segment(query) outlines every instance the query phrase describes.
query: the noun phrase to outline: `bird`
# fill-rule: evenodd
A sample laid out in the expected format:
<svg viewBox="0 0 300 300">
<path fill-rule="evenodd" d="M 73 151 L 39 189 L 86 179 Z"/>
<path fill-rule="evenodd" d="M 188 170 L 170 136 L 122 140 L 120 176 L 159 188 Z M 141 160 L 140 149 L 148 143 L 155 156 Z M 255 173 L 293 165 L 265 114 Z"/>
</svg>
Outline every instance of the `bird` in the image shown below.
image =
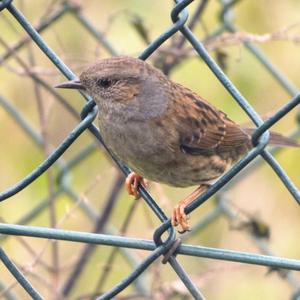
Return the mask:
<svg viewBox="0 0 300 300">
<path fill-rule="evenodd" d="M 174 207 L 171 217 L 172 226 L 181 226 L 178 232 L 183 233 L 190 230 L 190 225 L 184 209 L 222 176 L 228 169 L 250 150 L 254 147 L 252 143 L 251 136 L 255 129 L 251 128 L 245 128 L 231 120 L 228 116 L 199 95 L 188 88 L 171 80 L 155 67 L 140 59 L 127 56 L 118 56 L 109 58 L 101 59 L 87 67 L 78 78 L 57 85 L 56 88 L 78 89 L 83 91 L 92 97 L 98 107 L 98 114 L 99 128 L 106 145 L 120 161 L 127 165 L 132 171 L 127 177 L 125 183 L 128 193 L 139 198 L 138 188 L 139 184 L 146 186 L 145 179 L 177 187 L 198 186 L 193 192 L 183 199 Z M 300 147 L 296 141 L 271 131 L 269 143 L 280 146 Z"/>
</svg>

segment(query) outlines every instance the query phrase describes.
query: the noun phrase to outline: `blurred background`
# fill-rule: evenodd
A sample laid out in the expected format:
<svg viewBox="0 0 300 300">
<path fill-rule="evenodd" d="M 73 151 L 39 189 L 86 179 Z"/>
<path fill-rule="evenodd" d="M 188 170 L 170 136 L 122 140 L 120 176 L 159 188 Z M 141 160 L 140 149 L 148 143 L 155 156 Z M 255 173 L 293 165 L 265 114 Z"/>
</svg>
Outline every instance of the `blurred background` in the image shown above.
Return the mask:
<svg viewBox="0 0 300 300">
<path fill-rule="evenodd" d="M 0 205 L 0 218 L 3 223 L 23 224 L 93 232 L 102 232 L 151 239 L 154 231 L 160 223 L 143 201 L 134 201 L 123 189 L 123 177 L 91 134 L 85 131 L 52 168 L 26 188 Z M 77 91 L 54 91 L 52 87 L 65 79 L 34 43 L 26 41 L 27 35 L 6 9 L 0 12 L 0 144 L 0 191 L 5 190 L 27 175 L 51 153 L 78 123 L 78 114 L 85 103 L 83 97 Z M 223 5 L 218 0 L 209 0 L 192 26 L 194 34 L 205 43 L 211 54 L 243 95 L 260 115 L 266 118 L 290 100 L 300 84 L 299 68 L 300 14 L 300 2 L 296 0 L 280 1 L 260 1 L 240 0 L 233 6 L 229 16 L 238 33 L 227 32 L 220 18 Z M 14 4 L 36 28 L 42 27 L 42 36 L 47 43 L 77 75 L 88 65 L 98 59 L 118 54 L 138 56 L 146 46 L 171 25 L 170 13 L 174 5 L 172 1 L 106 0 L 99 1 L 15 0 Z M 300 245 L 299 241 L 300 213 L 299 206 L 269 166 L 258 158 L 259 165 L 255 168 L 248 167 L 228 186 L 192 213 L 190 223 L 195 229 L 184 237 L 186 243 L 205 246 L 260 253 L 268 253 L 284 257 L 300 259 Z M 91 299 L 112 287 L 125 277 L 149 253 L 139 250 L 122 251 L 104 246 L 90 247 L 80 243 L 49 241 L 44 239 L 0 236 L 1 245 L 46 299 Z M 300 285 L 299 273 L 271 270 L 265 267 L 182 256 L 178 256 L 179 260 L 207 299 L 291 299 Z M 190 88 L 228 114 L 230 118 L 240 123 L 252 124 L 249 118 L 178 32 L 174 37 L 163 44 L 147 61 L 161 68 L 172 79 Z M 125 296 L 136 295 L 135 299 L 192 299 L 169 265 L 162 265 L 159 258 L 136 284 L 129 287 L 120 295 Z M 178 189 L 151 182 L 149 191 L 169 216 L 175 203 L 194 189 Z M 300 149 L 281 149 L 275 156 L 296 186 L 300 187 L 299 165 Z M 29 297 L 2 264 L 0 264 L 0 299 L 29 299 Z M 285 89 L 242 43 L 253 42 L 290 82 L 291 88 Z M 294 109 L 271 129 L 285 135 L 298 134 L 297 109 Z M 203 1 L 196 0 L 188 8 L 191 19 Z M 16 50 L 19 41 L 25 41 L 23 46 Z M 50 26 L 43 27 L 50 20 Z M 197 227 L 204 219 L 204 225 Z"/>
</svg>

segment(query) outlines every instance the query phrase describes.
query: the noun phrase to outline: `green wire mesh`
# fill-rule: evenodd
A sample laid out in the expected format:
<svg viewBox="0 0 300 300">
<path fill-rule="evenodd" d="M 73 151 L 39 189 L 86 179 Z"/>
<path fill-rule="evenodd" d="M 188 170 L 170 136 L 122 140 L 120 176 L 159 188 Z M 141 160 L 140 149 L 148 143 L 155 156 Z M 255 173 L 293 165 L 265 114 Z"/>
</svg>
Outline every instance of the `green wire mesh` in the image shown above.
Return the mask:
<svg viewBox="0 0 300 300">
<path fill-rule="evenodd" d="M 83 95 L 86 102 L 80 113 L 41 76 L 34 72 L 30 72 L 29 66 L 18 56 L 18 52 L 33 42 L 59 71 L 68 79 L 76 78 L 75 74 L 51 48 L 41 34 L 59 20 L 70 14 L 110 55 L 117 55 L 120 51 L 112 45 L 106 35 L 99 31 L 84 14 L 78 5 L 71 1 L 62 1 L 60 8 L 44 17 L 39 25 L 34 27 L 14 4 L 13 0 L 1 0 L 0 5 L 0 14 L 9 13 L 27 34 L 15 44 L 9 46 L 4 40 L 0 39 L 1 44 L 5 51 L 0 58 L 1 65 L 11 58 L 16 60 L 34 82 L 37 95 L 41 88 L 50 93 L 67 112 L 76 120 L 77 124 L 57 147 L 47 151 L 47 158 L 29 174 L 13 185 L 0 193 L 0 200 L 14 201 L 14 196 L 33 183 L 50 168 L 55 168 L 55 189 L 46 198 L 34 203 L 32 209 L 13 224 L 0 223 L 0 237 L 2 244 L 10 236 L 21 236 L 86 243 L 76 264 L 63 284 L 59 298 L 68 298 L 78 284 L 82 272 L 98 245 L 106 245 L 115 247 L 107 259 L 107 268 L 100 274 L 94 294 L 89 298 L 108 299 L 118 297 L 125 288 L 132 284 L 133 292 L 126 299 L 149 296 L 149 289 L 146 276 L 147 270 L 160 258 L 164 258 L 164 262 L 169 264 L 194 299 L 205 299 L 198 286 L 178 261 L 177 256 L 190 256 L 265 266 L 280 273 L 282 279 L 290 285 L 293 299 L 299 299 L 300 284 L 292 270 L 300 271 L 300 260 L 291 259 L 273 256 L 268 243 L 263 243 L 260 236 L 268 236 L 268 229 L 253 219 L 242 225 L 252 229 L 252 239 L 263 254 L 256 254 L 180 243 L 165 212 L 142 186 L 140 192 L 149 208 L 161 223 L 153 232 L 153 241 L 127 237 L 119 233 L 125 232 L 137 203 L 133 203 L 119 232 L 109 226 L 109 218 L 119 197 L 125 177 L 118 173 L 102 210 L 99 214 L 88 202 L 83 201 L 72 183 L 70 172 L 83 165 L 88 158 L 100 149 L 104 149 L 125 176 L 130 170 L 114 158 L 105 145 L 98 130 L 93 124 L 97 114 L 97 110 L 92 99 Z M 260 49 L 250 42 L 242 43 L 277 81 L 292 98 L 281 108 L 264 122 L 224 73 L 192 31 L 210 1 L 201 0 L 190 18 L 187 9 L 193 0 L 176 1 L 171 13 L 172 25 L 154 40 L 150 42 L 138 19 L 134 19 L 136 28 L 144 39 L 148 41 L 148 45 L 138 58 L 145 60 L 157 51 L 161 45 L 175 34 L 181 34 L 176 46 L 179 50 L 188 42 L 237 103 L 245 112 L 258 128 L 253 135 L 253 141 L 256 146 L 230 170 L 185 210 L 190 214 L 214 194 L 216 205 L 193 226 L 193 231 L 181 237 L 182 242 L 187 241 L 222 216 L 232 220 L 239 219 L 227 201 L 226 190 L 263 162 L 269 164 L 296 202 L 300 205 L 300 195 L 298 190 L 273 156 L 281 150 L 277 149 L 270 151 L 265 148 L 268 143 L 268 129 L 300 103 L 300 95 L 297 89 L 269 60 Z M 76 204 L 93 224 L 92 233 L 26 225 L 42 214 L 58 199 L 65 195 Z M 47 148 L 43 136 L 37 132 L 10 100 L 0 94 L 0 106 L 26 134 L 28 138 L 40 149 Z M 45 299 L 31 283 L 26 273 L 15 264 L 4 249 L 0 247 L 0 258 L 4 265 L 32 299 Z M 131 272 L 110 290 L 102 291 L 110 267 L 119 251 L 131 267 Z M 224 1 L 220 2 L 221 11 L 219 28 L 208 35 L 207 39 L 218 36 L 225 31 L 234 33 L 238 30 L 232 18 L 232 10 L 238 1 Z M 84 132 L 90 132 L 95 140 L 75 153 L 73 157 L 65 159 L 64 154 Z M 20 299 L 0 278 L 0 291 L 5 299 Z M 140 259 L 129 249 L 141 249 L 149 252 L 145 259 Z M 258 156 L 263 159 L 257 160 L 243 173 L 238 174 Z M 161 67 L 167 74 L 174 63 L 169 65 L 165 63 Z M 299 128 L 293 133 L 293 138 L 299 137 Z M 35 63 L 32 56 L 30 62 Z M 226 189 L 219 190 L 226 185 Z"/>
</svg>

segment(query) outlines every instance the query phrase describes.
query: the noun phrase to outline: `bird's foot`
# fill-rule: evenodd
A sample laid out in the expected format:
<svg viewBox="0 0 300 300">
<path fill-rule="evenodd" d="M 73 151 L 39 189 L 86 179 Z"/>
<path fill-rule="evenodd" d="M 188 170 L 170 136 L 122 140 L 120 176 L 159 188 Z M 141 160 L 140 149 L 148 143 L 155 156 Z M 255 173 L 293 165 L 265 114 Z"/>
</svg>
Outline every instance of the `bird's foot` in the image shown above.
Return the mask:
<svg viewBox="0 0 300 300">
<path fill-rule="evenodd" d="M 190 231 L 190 227 L 188 221 L 189 217 L 184 211 L 185 207 L 190 203 L 185 203 L 185 200 L 187 199 L 184 199 L 178 203 L 175 207 L 173 211 L 171 220 L 172 226 L 176 227 L 176 226 L 180 225 L 181 228 L 182 229 L 177 231 L 182 234 L 188 231 Z"/>
<path fill-rule="evenodd" d="M 178 203 L 175 207 L 172 214 L 171 221 L 172 226 L 176 227 L 176 226 L 180 225 L 182 229 L 177 231 L 180 233 L 184 233 L 191 230 L 188 221 L 189 217 L 185 212 L 185 208 L 191 203 L 201 194 L 206 191 L 209 186 L 206 184 L 201 184 L 200 186 L 189 195 Z"/>
<path fill-rule="evenodd" d="M 139 199 L 140 197 L 140 195 L 137 189 L 138 189 L 139 184 L 146 188 L 147 184 L 144 178 L 134 172 L 132 172 L 126 177 L 125 184 L 126 190 L 128 191 L 129 195 L 132 195 L 136 198 L 134 199 Z"/>
</svg>

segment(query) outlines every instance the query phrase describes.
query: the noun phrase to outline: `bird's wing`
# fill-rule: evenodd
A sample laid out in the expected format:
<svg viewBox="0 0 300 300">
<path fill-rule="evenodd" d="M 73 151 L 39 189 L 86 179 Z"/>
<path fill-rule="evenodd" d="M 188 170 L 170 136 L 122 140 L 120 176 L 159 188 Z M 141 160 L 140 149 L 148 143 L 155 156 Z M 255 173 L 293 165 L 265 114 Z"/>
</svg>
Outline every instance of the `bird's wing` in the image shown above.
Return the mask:
<svg viewBox="0 0 300 300">
<path fill-rule="evenodd" d="M 223 152 L 227 152 L 239 147 L 249 145 L 250 141 L 249 135 L 240 128 L 241 127 L 229 119 L 226 114 L 218 110 L 196 94 L 183 86 L 176 84 L 176 88 L 179 89 L 177 95 L 182 95 L 183 99 L 176 97 L 176 102 L 174 106 L 175 110 L 173 113 L 175 113 L 178 120 L 176 128 L 179 135 L 180 147 L 184 153 L 195 155 L 204 155 L 219 154 Z"/>
</svg>

